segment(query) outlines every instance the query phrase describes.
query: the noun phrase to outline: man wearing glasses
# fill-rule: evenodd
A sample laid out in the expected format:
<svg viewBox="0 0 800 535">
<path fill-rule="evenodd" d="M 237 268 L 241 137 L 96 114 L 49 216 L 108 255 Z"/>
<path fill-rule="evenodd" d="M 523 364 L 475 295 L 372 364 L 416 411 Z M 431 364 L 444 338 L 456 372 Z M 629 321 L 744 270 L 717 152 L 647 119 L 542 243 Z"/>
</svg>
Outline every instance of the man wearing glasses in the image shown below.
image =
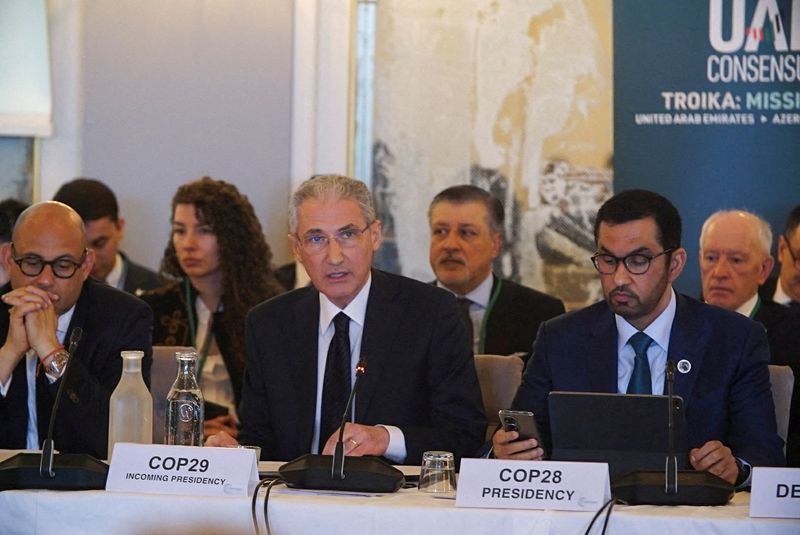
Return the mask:
<svg viewBox="0 0 800 535">
<path fill-rule="evenodd" d="M 534 411 L 544 444 L 532 439 L 516 442 L 517 432 L 498 431 L 492 439 L 495 457 L 515 459 L 541 459 L 550 448 L 548 396 L 551 391 L 561 391 L 664 394 L 666 361 L 677 363 L 674 392 L 685 400 L 690 465 L 699 470 L 708 471 L 733 484 L 748 485 L 751 465 L 784 465 L 782 441 L 778 438 L 767 366 L 769 354 L 763 327 L 741 316 L 676 293 L 671 286 L 683 270 L 688 253 L 681 246 L 681 219 L 675 207 L 663 196 L 644 190 L 628 190 L 615 195 L 600 208 L 595 223 L 596 254 L 591 259 L 600 275 L 605 301 L 543 323 L 535 342 L 532 356 L 513 404 L 514 409 Z"/>
<path fill-rule="evenodd" d="M 62 379 L 67 381 L 54 432 L 55 448 L 66 453 L 87 453 L 99 458 L 106 458 L 109 397 L 120 378 L 122 366 L 120 355 L 121 350 L 144 350 L 143 371 L 145 381 L 149 383 L 152 317 L 149 307 L 135 297 L 88 278 L 94 261 L 94 253 L 88 249 L 82 221 L 75 211 L 59 202 L 44 202 L 30 207 L 21 214 L 14 228 L 12 242 L 2 246 L 2 258 L 11 282 L 3 287 L 0 317 L 0 339 L 4 340 L 0 352 L 0 449 L 39 449 L 45 437 L 56 392 Z M 82 333 L 76 350 L 71 355 L 66 348 L 77 331 Z M 68 361 L 69 373 L 62 378 Z"/>
<path fill-rule="evenodd" d="M 290 239 L 295 256 L 307 270 L 314 286 L 297 289 L 256 306 L 248 316 L 246 329 L 248 357 L 242 396 L 240 442 L 260 446 L 263 459 L 288 460 L 306 453 L 332 454 L 359 360 L 365 364 L 365 374 L 361 377 L 349 421 L 344 432 L 344 454 L 384 456 L 397 464 L 419 464 L 425 450 L 447 450 L 459 457 L 477 452 L 485 427 L 479 387 L 465 326 L 461 323 L 453 294 L 417 281 L 371 269 L 373 255 L 381 244 L 381 224 L 376 218 L 369 191 L 362 182 L 339 175 L 319 175 L 303 183 L 294 194 L 290 206 Z M 209 439 L 210 445 L 233 445 L 233 440 L 221 433 Z"/>
<path fill-rule="evenodd" d="M 800 204 L 790 212 L 784 233 L 778 239 L 778 260 L 781 266 L 780 272 L 777 279 L 771 278 L 767 280 L 760 290 L 761 295 L 778 303 L 789 307 L 796 315 L 800 316 Z"/>
</svg>

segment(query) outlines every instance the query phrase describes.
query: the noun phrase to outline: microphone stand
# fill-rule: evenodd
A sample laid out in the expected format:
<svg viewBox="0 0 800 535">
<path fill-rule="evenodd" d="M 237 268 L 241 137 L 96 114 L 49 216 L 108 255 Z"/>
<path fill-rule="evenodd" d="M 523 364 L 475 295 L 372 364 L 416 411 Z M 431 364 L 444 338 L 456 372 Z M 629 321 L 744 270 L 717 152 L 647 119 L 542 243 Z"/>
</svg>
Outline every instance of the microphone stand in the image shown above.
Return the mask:
<svg viewBox="0 0 800 535">
<path fill-rule="evenodd" d="M 339 433 L 338 440 L 335 446 L 331 469 L 331 477 L 335 480 L 341 480 L 345 479 L 344 468 L 344 446 L 343 442 L 345 426 L 349 415 L 360 378 L 366 373 L 365 362 L 361 359 L 356 366 L 356 374 L 353 386 L 350 393 L 342 418 Z"/>
<path fill-rule="evenodd" d="M 665 472 L 665 493 L 671 495 L 678 495 L 678 468 L 674 445 L 674 417 L 673 394 L 673 388 L 675 373 L 675 365 L 673 361 L 667 359 L 666 372 L 667 392 L 668 414 L 668 454 L 666 459 Z"/>
<path fill-rule="evenodd" d="M 70 337 L 68 352 L 70 356 L 64 368 L 61 379 L 55 398 L 50 418 L 47 435 L 43 442 L 40 466 L 40 475 L 43 477 L 55 478 L 55 473 L 53 469 L 54 459 L 54 446 L 53 441 L 54 425 L 63 394 L 63 390 L 67 381 L 68 373 L 71 368 L 71 364 L 79 342 L 82 336 L 82 327 L 76 326 L 73 330 Z"/>
</svg>

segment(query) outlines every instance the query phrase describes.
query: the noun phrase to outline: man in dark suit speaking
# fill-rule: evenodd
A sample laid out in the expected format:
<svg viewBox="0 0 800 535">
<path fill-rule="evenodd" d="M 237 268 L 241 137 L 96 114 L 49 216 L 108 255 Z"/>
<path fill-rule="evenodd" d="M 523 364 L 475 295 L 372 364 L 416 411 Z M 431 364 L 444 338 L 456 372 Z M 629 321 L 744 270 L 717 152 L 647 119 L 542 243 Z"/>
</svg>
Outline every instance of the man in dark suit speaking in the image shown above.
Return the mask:
<svg viewBox="0 0 800 535">
<path fill-rule="evenodd" d="M 539 459 L 550 446 L 548 396 L 551 390 L 659 394 L 664 392 L 666 360 L 678 363 L 674 391 L 684 399 L 690 464 L 696 469 L 708 471 L 733 484 L 747 485 L 751 466 L 784 465 L 782 442 L 777 434 L 768 370 L 769 352 L 763 327 L 747 318 L 676 293 L 671 286 L 685 267 L 687 253 L 681 246 L 681 219 L 675 207 L 665 198 L 649 191 L 631 190 L 616 194 L 599 209 L 595 224 L 596 254 L 591 258 L 600 275 L 605 301 L 545 322 L 538 333 L 531 360 L 513 404 L 514 408 L 534 411 L 544 444 L 538 444 L 535 439 L 513 442 L 518 434 L 499 430 L 493 437 L 493 453 L 498 458 Z"/>
<path fill-rule="evenodd" d="M 88 248 L 82 220 L 74 210 L 59 202 L 45 202 L 30 207 L 20 215 L 13 232 L 12 243 L 3 245 L 2 257 L 10 276 L 10 284 L 3 287 L 0 314 L 0 416 L 0 449 L 38 449 L 45 438 L 56 393 L 61 381 L 67 381 L 54 432 L 54 446 L 64 453 L 87 453 L 99 458 L 106 458 L 110 395 L 118 383 L 122 372 L 121 350 L 140 350 L 145 352 L 142 368 L 145 381 L 150 382 L 152 313 L 146 304 L 131 295 L 89 278 L 95 254 Z M 74 355 L 63 350 L 77 328 L 83 331 Z M 62 379 L 67 360 L 71 360 L 68 376 Z"/>
<path fill-rule="evenodd" d="M 462 311 L 462 319 L 472 335 L 474 352 L 504 355 L 523 352 L 526 361 L 530 353 L 540 323 L 564 312 L 564 305 L 559 299 L 494 275 L 491 265 L 501 252 L 503 240 L 504 211 L 502 203 L 484 190 L 472 185 L 458 185 L 446 189 L 437 194 L 431 202 L 428 214 L 431 234 L 430 249 L 430 264 L 436 275 L 436 284 L 456 294 Z"/>
<path fill-rule="evenodd" d="M 257 306 L 248 316 L 246 329 L 248 357 L 239 414 L 242 422 L 239 441 L 262 447 L 262 459 L 287 460 L 309 452 L 331 454 L 359 359 L 367 365 L 355 398 L 351 424 L 345 426 L 344 441 L 346 455 L 381 455 L 396 463 L 419 464 L 425 450 L 449 450 L 458 457 L 475 453 L 483 440 L 484 419 L 478 382 L 466 331 L 460 322 L 454 297 L 450 293 L 407 278 L 371 269 L 372 256 L 381 244 L 381 226 L 375 215 L 370 194 L 363 183 L 340 175 L 321 175 L 304 182 L 294 194 L 290 208 L 290 238 L 295 256 L 307 270 L 313 285 L 279 296 Z M 209 438 L 209 445 L 231 445 L 233 440 L 222 434 Z"/>
</svg>

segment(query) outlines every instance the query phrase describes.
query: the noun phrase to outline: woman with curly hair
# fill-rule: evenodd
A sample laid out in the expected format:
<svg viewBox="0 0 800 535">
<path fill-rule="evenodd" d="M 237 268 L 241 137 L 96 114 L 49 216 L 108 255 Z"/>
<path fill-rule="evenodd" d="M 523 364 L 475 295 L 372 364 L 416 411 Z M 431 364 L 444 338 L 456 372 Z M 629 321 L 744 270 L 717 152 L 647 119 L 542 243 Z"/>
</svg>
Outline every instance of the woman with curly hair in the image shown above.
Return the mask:
<svg viewBox="0 0 800 535">
<path fill-rule="evenodd" d="M 154 310 L 153 345 L 194 346 L 198 352 L 198 378 L 206 403 L 205 434 L 211 434 L 223 430 L 237 434 L 236 407 L 240 399 L 245 361 L 245 315 L 255 305 L 284 291 L 273 276 L 271 268 L 271 252 L 262 232 L 261 226 L 248 199 L 232 184 L 207 177 L 179 186 L 172 200 L 171 235 L 161 263 L 161 274 L 177 280 L 159 289 L 146 292 L 141 296 Z"/>
</svg>

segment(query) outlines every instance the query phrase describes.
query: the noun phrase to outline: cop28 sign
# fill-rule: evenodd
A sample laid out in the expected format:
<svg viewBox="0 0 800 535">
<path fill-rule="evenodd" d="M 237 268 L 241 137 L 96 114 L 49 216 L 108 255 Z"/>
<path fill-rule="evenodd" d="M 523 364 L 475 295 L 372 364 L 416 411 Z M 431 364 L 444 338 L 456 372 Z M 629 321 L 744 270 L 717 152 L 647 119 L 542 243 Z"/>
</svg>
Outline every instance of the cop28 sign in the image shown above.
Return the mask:
<svg viewBox="0 0 800 535">
<path fill-rule="evenodd" d="M 800 125 L 800 4 L 800 0 L 756 0 L 707 0 L 707 46 L 709 50 L 702 64 L 699 56 L 694 64 L 687 64 L 688 73 L 697 75 L 694 82 L 675 87 L 666 86 L 659 88 L 656 108 L 636 110 L 633 119 L 636 125 L 668 126 L 673 125 Z M 684 26 L 674 33 L 679 39 L 688 28 Z"/>
</svg>

